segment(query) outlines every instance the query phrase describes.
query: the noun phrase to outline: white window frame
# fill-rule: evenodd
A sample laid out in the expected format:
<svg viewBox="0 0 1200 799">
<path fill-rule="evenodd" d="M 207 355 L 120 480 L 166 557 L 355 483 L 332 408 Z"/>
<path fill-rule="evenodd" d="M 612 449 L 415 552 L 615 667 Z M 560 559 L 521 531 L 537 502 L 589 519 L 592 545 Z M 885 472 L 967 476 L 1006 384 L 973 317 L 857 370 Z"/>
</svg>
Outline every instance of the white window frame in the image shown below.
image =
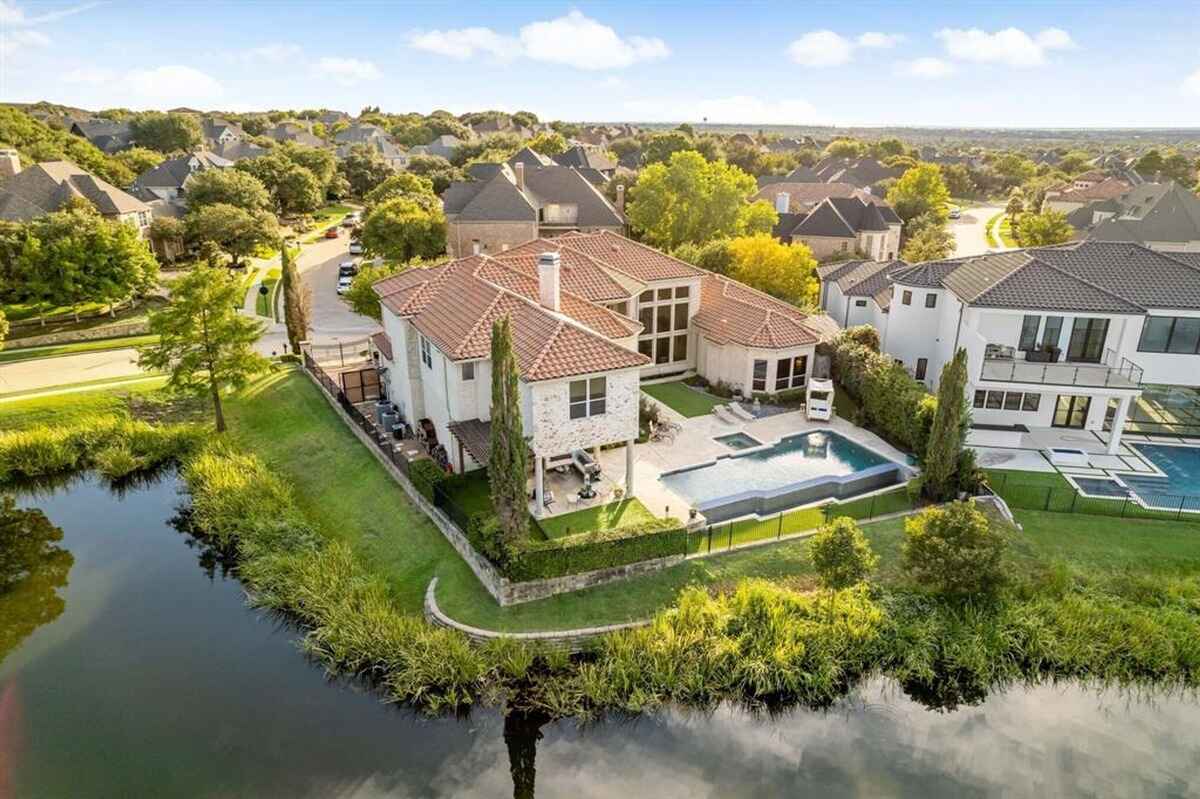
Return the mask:
<svg viewBox="0 0 1200 799">
<path fill-rule="evenodd" d="M 606 413 L 607 398 L 607 376 L 599 376 L 569 381 L 568 386 L 568 418 L 573 420 L 602 415 Z M 581 385 L 583 389 L 582 399 L 574 399 L 574 388 Z"/>
<path fill-rule="evenodd" d="M 419 334 L 420 358 L 424 365 L 431 370 L 433 367 L 431 342 L 423 334 Z"/>
<path fill-rule="evenodd" d="M 475 380 L 475 362 L 466 362 L 461 365 L 461 378 L 464 382 L 473 381 Z"/>
</svg>

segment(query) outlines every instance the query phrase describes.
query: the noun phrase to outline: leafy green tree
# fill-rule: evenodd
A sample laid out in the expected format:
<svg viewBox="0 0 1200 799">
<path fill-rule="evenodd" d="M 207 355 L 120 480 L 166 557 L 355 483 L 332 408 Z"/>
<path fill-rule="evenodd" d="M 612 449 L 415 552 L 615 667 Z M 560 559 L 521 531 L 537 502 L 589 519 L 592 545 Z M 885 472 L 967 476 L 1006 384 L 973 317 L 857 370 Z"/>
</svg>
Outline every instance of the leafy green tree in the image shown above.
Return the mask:
<svg viewBox="0 0 1200 799">
<path fill-rule="evenodd" d="M 830 142 L 823 151 L 823 157 L 846 158 L 858 158 L 863 156 L 867 151 L 867 147 L 863 142 L 849 138 L 838 138 Z"/>
<path fill-rule="evenodd" d="M 379 154 L 365 145 L 354 145 L 346 157 L 338 163 L 338 173 L 348 181 L 352 197 L 363 197 L 393 174 L 394 170 Z"/>
<path fill-rule="evenodd" d="M 451 159 L 455 165 L 461 166 L 474 162 L 501 162 L 510 158 L 524 146 L 523 140 L 517 135 L 513 133 L 496 133 L 482 138 L 465 141 L 456 147 Z"/>
<path fill-rule="evenodd" d="M 708 162 L 695 151 L 681 151 L 671 156 L 668 163 L 654 163 L 642 170 L 626 208 L 626 214 L 633 228 L 650 244 L 669 251 L 685 243 L 703 243 L 715 238 L 729 237 L 762 230 L 768 221 L 772 227 L 778 220 L 771 208 L 753 207 L 746 200 L 757 188 L 755 178 L 724 162 Z"/>
<path fill-rule="evenodd" d="M 0 141 L 17 149 L 24 164 L 52 160 L 68 160 L 119 188 L 130 185 L 136 176 L 134 172 L 115 158 L 105 154 L 84 138 L 51 127 L 35 119 L 20 109 L 0 105 Z"/>
<path fill-rule="evenodd" d="M 186 234 L 186 227 L 181 219 L 164 216 L 153 219 L 149 228 L 149 239 L 162 249 L 167 260 L 173 262 L 182 248 Z"/>
<path fill-rule="evenodd" d="M 534 151 L 547 156 L 559 155 L 568 149 L 568 144 L 565 138 L 560 134 L 556 132 L 543 132 L 533 137 L 529 140 L 528 145 Z"/>
<path fill-rule="evenodd" d="M 113 157 L 127 168 L 135 175 L 140 175 L 154 168 L 164 160 L 163 154 L 147 148 L 135 146 L 117 153 Z"/>
<path fill-rule="evenodd" d="M 1025 205 L 1023 195 L 1019 188 L 1014 188 L 1006 205 L 1005 209 L 1005 213 L 1009 218 L 1011 222 L 1015 222 L 1018 216 L 1025 211 Z"/>
<path fill-rule="evenodd" d="M 942 176 L 940 167 L 935 164 L 923 163 L 906 171 L 897 181 L 887 193 L 887 201 L 906 224 L 911 220 L 929 214 L 939 225 L 944 223 L 948 218 L 950 195 Z"/>
<path fill-rule="evenodd" d="M 682 131 L 671 131 L 663 133 L 654 134 L 647 139 L 642 148 L 643 163 L 647 165 L 668 163 L 676 153 L 695 150 L 692 138 Z"/>
<path fill-rule="evenodd" d="M 212 242 L 231 259 L 231 267 L 238 268 L 241 264 L 241 259 L 252 254 L 260 248 L 272 245 L 278 240 L 278 225 L 274 216 L 268 211 L 249 211 L 227 204 L 220 203 L 200 208 L 189 213 L 186 220 L 187 238 L 194 243 Z"/>
<path fill-rule="evenodd" d="M 833 519 L 820 527 L 809 540 L 809 558 L 823 587 L 829 592 L 830 622 L 833 621 L 836 592 L 846 589 L 866 580 L 878 565 L 878 557 L 873 553 L 868 541 L 853 518 L 842 516 Z"/>
<path fill-rule="evenodd" d="M 907 149 L 903 142 L 897 138 L 892 137 L 880 140 L 870 145 L 869 150 L 871 156 L 882 161 L 884 159 L 899 156 L 907 156 Z"/>
<path fill-rule="evenodd" d="M 991 165 L 994 172 L 1001 178 L 1002 184 L 1005 189 L 1022 184 L 1037 174 L 1037 166 L 1029 159 L 1017 153 L 1004 153 L 994 160 Z"/>
<path fill-rule="evenodd" d="M 225 270 L 200 265 L 171 284 L 171 302 L 161 310 L 150 314 L 149 327 L 151 333 L 159 336 L 158 342 L 139 349 L 139 364 L 143 369 L 168 372 L 167 388 L 171 391 L 199 396 L 208 395 L 212 400 L 217 433 L 224 432 L 226 428 L 221 397 L 223 390 L 242 388 L 252 377 L 268 368 L 268 361 L 254 350 L 254 345 L 264 332 L 264 325 L 239 313 L 244 298 L 240 284 Z"/>
<path fill-rule="evenodd" d="M 641 152 L 642 146 L 638 139 L 631 137 L 622 137 L 609 142 L 608 149 L 619 158 L 639 153 Z"/>
<path fill-rule="evenodd" d="M 307 339 L 308 331 L 311 326 L 310 321 L 312 300 L 310 287 L 301 281 L 292 252 L 282 240 L 279 244 L 281 253 L 281 285 L 284 301 L 284 318 L 289 344 L 294 354 L 299 355 L 301 342 Z"/>
<path fill-rule="evenodd" d="M 526 452 L 528 445 L 523 434 L 522 405 L 519 384 L 519 370 L 513 342 L 510 318 L 506 315 L 493 323 L 491 338 L 492 395 L 491 400 L 491 435 L 488 470 L 491 499 L 497 515 L 504 550 L 524 540 L 528 534 L 528 506 L 526 496 Z"/>
<path fill-rule="evenodd" d="M 700 245 L 692 243 L 686 243 L 677 248 L 672 252 L 673 256 L 705 270 L 722 275 L 731 275 L 734 268 L 734 260 L 730 245 L 731 239 L 716 239 Z"/>
<path fill-rule="evenodd" d="M 512 114 L 511 119 L 516 124 L 526 128 L 531 128 L 539 122 L 537 115 L 528 111 L 519 111 Z"/>
<path fill-rule="evenodd" d="M 805 307 L 815 306 L 818 289 L 816 274 L 817 262 L 808 247 L 802 243 L 784 244 L 766 232 L 753 235 L 734 238 L 728 244 L 733 266 L 731 276 L 738 281 L 790 303 Z"/>
<path fill-rule="evenodd" d="M 1048 210 L 1041 213 L 1028 213 L 1021 216 L 1019 230 L 1020 243 L 1024 246 L 1032 247 L 1059 244 L 1069 241 L 1074 237 L 1074 230 L 1068 221 L 1065 213 L 1052 210 Z"/>
<path fill-rule="evenodd" d="M 370 264 L 363 266 L 354 278 L 348 291 L 342 296 L 355 313 L 381 321 L 382 315 L 379 298 L 373 288 L 374 284 L 406 268 L 403 264 L 393 262 L 376 265 Z"/>
<path fill-rule="evenodd" d="M 391 260 L 405 262 L 415 258 L 432 258 L 446 251 L 446 221 L 443 213 L 436 203 L 423 203 L 412 197 L 399 197 L 384 202 L 373 209 L 363 225 L 362 242 L 368 252 Z"/>
<path fill-rule="evenodd" d="M 943 179 L 949 192 L 952 197 L 967 198 L 975 197 L 979 192 L 978 188 L 974 181 L 971 170 L 965 164 L 951 164 L 942 166 Z"/>
<path fill-rule="evenodd" d="M 385 201 L 399 197 L 408 197 L 416 195 L 432 198 L 434 197 L 433 183 L 429 178 L 407 172 L 401 172 L 392 175 L 366 194 L 363 199 L 368 213 L 374 207 Z"/>
<path fill-rule="evenodd" d="M 1092 159 L 1088 153 L 1076 150 L 1066 153 L 1058 162 L 1055 166 L 1060 170 L 1068 175 L 1076 175 L 1088 170 Z"/>
<path fill-rule="evenodd" d="M 902 567 L 913 580 L 939 594 L 950 597 L 963 598 L 990 593 L 1002 583 L 1004 555 L 1008 543 L 1002 529 L 990 523 L 988 517 L 977 508 L 971 499 L 929 508 L 905 520 L 905 539 L 902 544 Z"/>
<path fill-rule="evenodd" d="M 953 234 L 943 225 L 929 223 L 924 225 L 914 219 L 912 226 L 916 232 L 907 237 L 901 252 L 901 258 L 909 263 L 919 263 L 932 260 L 938 260 L 949 257 L 955 250 L 955 239 Z"/>
<path fill-rule="evenodd" d="M 179 113 L 147 112 L 133 116 L 130 120 L 132 137 L 138 145 L 165 153 L 189 150 L 198 147 L 202 141 L 202 133 L 198 122 L 191 115 Z"/>
<path fill-rule="evenodd" d="M 943 368 L 939 382 L 937 410 L 933 420 L 928 443 L 922 464 L 922 486 L 925 493 L 931 500 L 940 502 L 955 498 L 959 487 L 958 468 L 970 425 L 970 409 L 965 398 L 968 358 L 965 348 L 960 348 L 950 362 Z"/>
<path fill-rule="evenodd" d="M 1156 175 L 1162 171 L 1165 162 L 1165 158 L 1160 150 L 1156 148 L 1152 148 L 1142 155 L 1138 159 L 1134 164 L 1134 169 L 1140 174 L 1152 180 Z"/>
<path fill-rule="evenodd" d="M 321 185 L 322 194 L 328 190 L 328 186 L 335 176 L 337 168 L 337 163 L 333 152 L 326 149 L 305 146 L 292 142 L 286 142 L 279 145 L 275 150 L 295 164 L 309 170 Z"/>
<path fill-rule="evenodd" d="M 395 125 L 390 130 L 397 143 L 405 147 L 410 147 L 426 145 L 433 141 L 435 135 L 430 127 L 422 123 L 407 122 Z"/>
<path fill-rule="evenodd" d="M 272 199 L 267 189 L 261 181 L 245 170 L 239 169 L 209 169 L 194 174 L 187 182 L 186 191 L 189 209 L 195 210 L 209 205 L 222 204 L 231 205 L 249 212 L 272 208 Z"/>
<path fill-rule="evenodd" d="M 439 195 L 447 189 L 452 182 L 464 180 L 464 173 L 445 159 L 438 156 L 426 155 L 418 155 L 410 158 L 407 173 L 428 178 L 431 182 L 434 193 Z"/>
<path fill-rule="evenodd" d="M 291 216 L 315 212 L 323 204 L 325 196 L 324 187 L 312 171 L 305 167 L 293 163 L 284 172 L 274 190 L 276 206 L 281 214 Z"/>
</svg>

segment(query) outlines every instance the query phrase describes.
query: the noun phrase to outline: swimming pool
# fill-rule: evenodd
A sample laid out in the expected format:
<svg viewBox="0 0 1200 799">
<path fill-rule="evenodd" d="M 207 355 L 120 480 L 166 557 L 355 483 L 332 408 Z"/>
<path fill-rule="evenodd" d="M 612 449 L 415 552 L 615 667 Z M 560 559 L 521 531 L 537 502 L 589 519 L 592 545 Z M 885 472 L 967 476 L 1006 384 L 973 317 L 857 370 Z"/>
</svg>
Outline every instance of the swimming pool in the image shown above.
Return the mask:
<svg viewBox="0 0 1200 799">
<path fill-rule="evenodd" d="M 714 461 L 663 474 L 660 479 L 666 487 L 684 498 L 714 522 L 752 513 L 765 514 L 827 498 L 853 496 L 900 482 L 908 475 L 905 467 L 833 431 L 816 430 L 783 438 L 773 445 L 721 457 Z"/>
<path fill-rule="evenodd" d="M 1166 476 L 1136 475 L 1121 475 L 1122 480 L 1148 507 L 1200 511 L 1200 448 L 1153 444 L 1131 444 L 1133 448 L 1156 466 Z"/>
</svg>

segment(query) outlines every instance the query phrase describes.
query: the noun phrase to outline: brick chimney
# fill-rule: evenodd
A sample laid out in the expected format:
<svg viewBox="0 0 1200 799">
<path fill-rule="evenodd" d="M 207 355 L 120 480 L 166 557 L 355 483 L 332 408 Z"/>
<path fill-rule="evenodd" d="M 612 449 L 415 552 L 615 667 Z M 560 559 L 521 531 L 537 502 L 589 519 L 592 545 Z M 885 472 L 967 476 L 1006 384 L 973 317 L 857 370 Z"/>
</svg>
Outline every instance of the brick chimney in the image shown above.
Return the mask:
<svg viewBox="0 0 1200 799">
<path fill-rule="evenodd" d="M 539 300 L 542 306 L 554 312 L 560 312 L 560 256 L 558 252 L 545 252 L 538 257 Z"/>
<path fill-rule="evenodd" d="M 20 161 L 18 153 L 15 149 L 4 149 L 0 151 L 0 183 L 20 172 L 22 167 Z"/>
<path fill-rule="evenodd" d="M 625 187 L 623 184 L 619 184 L 616 188 L 616 199 L 615 206 L 619 212 L 624 213 L 625 197 Z"/>
<path fill-rule="evenodd" d="M 775 210 L 780 214 L 784 214 L 789 212 L 790 202 L 790 194 L 786 192 L 781 192 L 776 195 Z"/>
<path fill-rule="evenodd" d="M 523 162 L 517 162 L 514 166 L 515 180 L 516 186 L 518 189 L 523 191 L 525 187 L 525 166 Z"/>
</svg>

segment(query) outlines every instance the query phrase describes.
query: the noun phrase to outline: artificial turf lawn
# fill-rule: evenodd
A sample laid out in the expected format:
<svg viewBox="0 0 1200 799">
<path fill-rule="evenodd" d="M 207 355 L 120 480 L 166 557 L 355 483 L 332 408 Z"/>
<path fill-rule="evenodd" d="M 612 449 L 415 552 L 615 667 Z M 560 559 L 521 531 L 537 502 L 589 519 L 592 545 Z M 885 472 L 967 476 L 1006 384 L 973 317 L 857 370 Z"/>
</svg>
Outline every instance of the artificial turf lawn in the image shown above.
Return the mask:
<svg viewBox="0 0 1200 799">
<path fill-rule="evenodd" d="M 684 416 L 690 418 L 706 415 L 716 406 L 729 403 L 729 400 L 720 399 L 693 389 L 681 382 L 670 382 L 651 385 L 641 386 L 642 391 Z"/>
</svg>

